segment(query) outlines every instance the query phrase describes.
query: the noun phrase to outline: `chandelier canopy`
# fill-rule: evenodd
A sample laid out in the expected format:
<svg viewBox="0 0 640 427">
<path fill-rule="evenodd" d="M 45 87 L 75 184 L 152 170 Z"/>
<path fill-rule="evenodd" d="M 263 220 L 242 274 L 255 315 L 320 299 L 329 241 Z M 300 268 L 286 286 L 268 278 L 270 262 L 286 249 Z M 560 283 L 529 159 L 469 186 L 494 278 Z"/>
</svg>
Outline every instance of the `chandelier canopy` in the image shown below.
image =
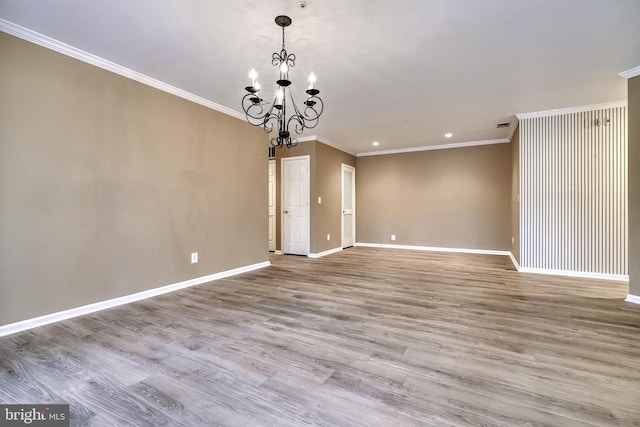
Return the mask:
<svg viewBox="0 0 640 427">
<path fill-rule="evenodd" d="M 279 77 L 276 81 L 277 87 L 274 101 L 270 104 L 260 97 L 261 86 L 257 81 L 257 74 L 254 68 L 248 73 L 252 84 L 244 89 L 248 92 L 242 99 L 242 106 L 248 122 L 255 126 L 262 126 L 266 133 L 271 133 L 277 125 L 278 136 L 270 140 L 271 146 L 278 147 L 286 146 L 290 148 L 298 145 L 298 139 L 291 136 L 290 125 L 296 134 L 300 134 L 307 128 L 311 129 L 317 126 L 319 118 L 323 111 L 323 102 L 319 95 L 320 91 L 315 87 L 316 77 L 312 72 L 309 76 L 309 85 L 306 91 L 307 97 L 299 109 L 296 104 L 290 87 L 292 83 L 289 79 L 289 70 L 295 66 L 295 54 L 287 52 L 285 46 L 285 28 L 291 24 L 292 20 L 287 16 L 280 15 L 275 18 L 276 24 L 282 28 L 282 50 L 272 54 L 272 65 L 279 68 Z M 292 107 L 292 111 L 287 111 L 287 107 Z M 290 103 L 286 100 L 288 95 Z M 286 113 L 290 113 L 289 118 Z"/>
</svg>

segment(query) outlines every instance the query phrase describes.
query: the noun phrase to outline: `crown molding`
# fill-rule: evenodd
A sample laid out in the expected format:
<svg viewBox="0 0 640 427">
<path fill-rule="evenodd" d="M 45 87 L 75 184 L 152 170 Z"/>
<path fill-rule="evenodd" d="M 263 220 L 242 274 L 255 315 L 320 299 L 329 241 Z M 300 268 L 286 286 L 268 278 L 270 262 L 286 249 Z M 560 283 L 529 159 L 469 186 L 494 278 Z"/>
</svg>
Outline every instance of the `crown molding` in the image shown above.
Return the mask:
<svg viewBox="0 0 640 427">
<path fill-rule="evenodd" d="M 310 136 L 306 136 L 298 138 L 297 139 L 299 143 L 304 142 L 308 142 L 317 141 L 319 137 L 318 135 L 308 135 Z"/>
<path fill-rule="evenodd" d="M 640 76 L 640 66 L 619 73 L 619 76 L 624 77 L 622 78 L 629 79 L 635 77 Z"/>
<path fill-rule="evenodd" d="M 103 69 L 187 100 L 206 107 L 239 119 L 244 120 L 246 116 L 238 111 L 229 108 L 184 90 L 168 84 L 143 74 L 84 51 L 44 35 L 6 20 L 0 18 L 0 31 L 4 32 L 30 42 Z"/>
<path fill-rule="evenodd" d="M 519 120 L 517 116 L 514 116 L 513 120 L 511 122 L 510 126 L 510 130 L 509 135 L 507 139 L 508 139 L 510 143 L 515 133 L 515 131 L 519 123 Z"/>
<path fill-rule="evenodd" d="M 364 157 L 369 156 L 384 155 L 405 153 L 425 151 L 438 150 L 468 147 L 486 145 L 509 143 L 511 139 L 505 138 L 500 139 L 490 140 L 475 141 L 447 144 L 429 146 L 425 146 L 392 150 L 387 150 L 363 152 L 358 153 L 356 157 Z"/>
<path fill-rule="evenodd" d="M 516 116 L 519 120 L 553 116 L 583 112 L 615 108 L 626 107 L 628 102 L 625 100 L 623 101 L 619 101 L 607 103 L 597 104 L 551 110 L 527 113 L 516 114 Z"/>
<path fill-rule="evenodd" d="M 356 153 L 346 150 L 342 147 L 326 138 L 322 137 L 318 135 L 309 135 L 311 136 L 306 136 L 298 138 L 298 142 L 306 142 L 317 141 L 324 144 L 332 147 L 338 150 L 351 155 L 356 156 Z"/>
</svg>

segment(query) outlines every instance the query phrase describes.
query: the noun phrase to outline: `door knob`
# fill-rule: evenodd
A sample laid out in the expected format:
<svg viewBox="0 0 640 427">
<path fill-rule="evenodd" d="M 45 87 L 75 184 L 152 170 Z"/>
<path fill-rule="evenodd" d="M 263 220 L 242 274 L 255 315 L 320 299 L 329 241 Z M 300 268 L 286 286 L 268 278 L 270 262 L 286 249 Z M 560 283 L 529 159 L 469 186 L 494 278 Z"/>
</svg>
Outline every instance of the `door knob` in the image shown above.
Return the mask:
<svg viewBox="0 0 640 427">
<path fill-rule="evenodd" d="M 286 210 L 284 210 L 283 213 L 288 214 L 288 211 Z"/>
</svg>

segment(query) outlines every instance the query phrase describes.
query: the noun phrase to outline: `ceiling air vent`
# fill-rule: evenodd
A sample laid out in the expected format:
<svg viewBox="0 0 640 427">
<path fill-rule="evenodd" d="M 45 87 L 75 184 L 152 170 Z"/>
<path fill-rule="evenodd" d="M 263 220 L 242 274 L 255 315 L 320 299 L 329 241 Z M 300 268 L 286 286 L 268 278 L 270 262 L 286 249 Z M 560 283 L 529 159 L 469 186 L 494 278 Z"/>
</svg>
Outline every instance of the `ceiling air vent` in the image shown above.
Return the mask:
<svg viewBox="0 0 640 427">
<path fill-rule="evenodd" d="M 505 123 L 501 123 L 497 124 L 497 128 L 506 128 L 510 126 L 510 123 L 508 122 L 503 122 Z"/>
</svg>

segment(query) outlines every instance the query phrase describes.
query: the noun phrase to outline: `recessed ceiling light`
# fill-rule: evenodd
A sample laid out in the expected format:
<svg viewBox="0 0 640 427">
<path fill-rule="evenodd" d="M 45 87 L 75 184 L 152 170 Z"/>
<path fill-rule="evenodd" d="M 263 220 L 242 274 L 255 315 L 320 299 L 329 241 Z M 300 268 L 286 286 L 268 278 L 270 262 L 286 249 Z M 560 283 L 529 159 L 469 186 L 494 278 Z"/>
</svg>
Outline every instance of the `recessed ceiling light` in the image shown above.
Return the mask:
<svg viewBox="0 0 640 427">
<path fill-rule="evenodd" d="M 379 142 L 377 141 L 375 141 L 373 142 L 372 143 L 373 146 L 378 146 L 379 144 Z"/>
<path fill-rule="evenodd" d="M 451 133 L 446 133 L 444 136 L 447 138 L 450 138 L 454 135 Z"/>
</svg>

